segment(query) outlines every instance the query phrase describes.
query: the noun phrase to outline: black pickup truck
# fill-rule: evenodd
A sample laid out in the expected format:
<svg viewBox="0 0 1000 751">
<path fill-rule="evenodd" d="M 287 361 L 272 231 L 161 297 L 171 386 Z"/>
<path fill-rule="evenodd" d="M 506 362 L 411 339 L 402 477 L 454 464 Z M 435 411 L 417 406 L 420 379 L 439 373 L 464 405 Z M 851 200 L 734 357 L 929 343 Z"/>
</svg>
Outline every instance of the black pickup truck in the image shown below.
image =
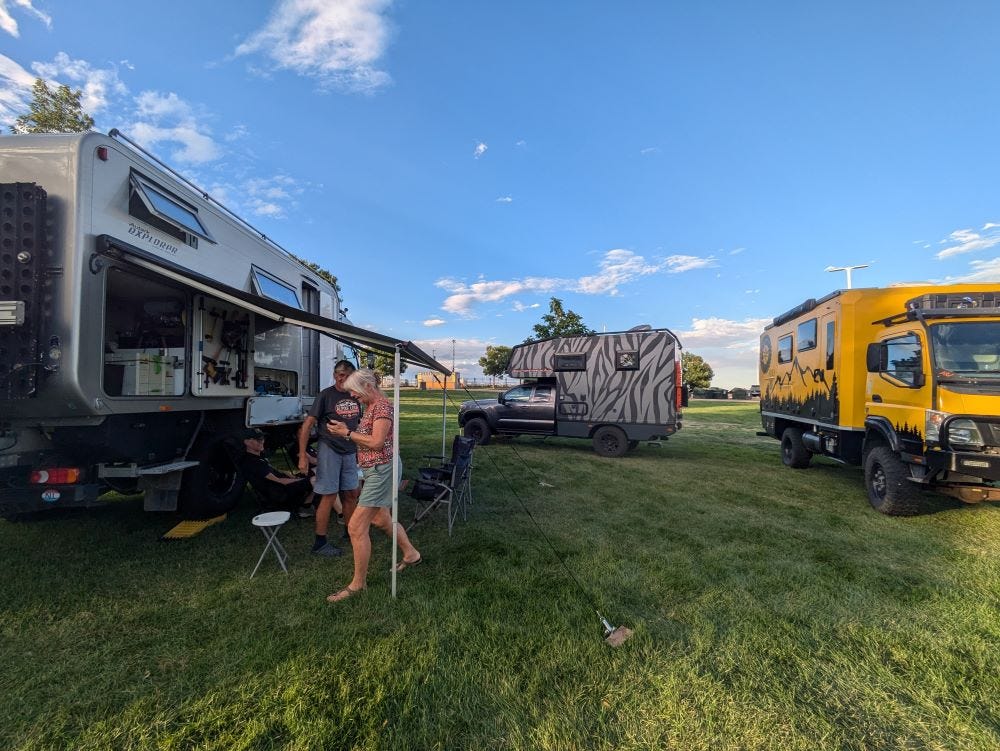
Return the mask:
<svg viewBox="0 0 1000 751">
<path fill-rule="evenodd" d="M 560 435 L 556 419 L 556 398 L 557 386 L 554 379 L 541 379 L 536 382 L 525 383 L 515 387 L 498 396 L 497 400 L 485 399 L 466 401 L 461 405 L 458 418 L 465 436 L 474 438 L 478 444 L 487 444 L 493 435 L 517 436 L 522 434 L 531 435 L 553 436 Z M 602 456 L 620 456 L 639 445 L 639 440 L 630 440 L 622 428 L 614 425 L 605 425 L 597 428 L 592 437 L 595 451 Z"/>
</svg>

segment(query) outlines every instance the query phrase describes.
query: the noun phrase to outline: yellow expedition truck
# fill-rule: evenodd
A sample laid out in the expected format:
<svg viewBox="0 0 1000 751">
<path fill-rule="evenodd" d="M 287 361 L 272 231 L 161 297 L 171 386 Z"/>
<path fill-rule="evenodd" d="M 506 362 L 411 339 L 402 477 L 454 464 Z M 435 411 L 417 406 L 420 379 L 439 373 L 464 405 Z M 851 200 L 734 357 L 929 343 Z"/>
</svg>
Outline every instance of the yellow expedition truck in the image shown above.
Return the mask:
<svg viewBox="0 0 1000 751">
<path fill-rule="evenodd" d="M 772 320 L 760 338 L 761 417 L 764 433 L 780 440 L 782 463 L 793 468 L 807 468 L 814 453 L 863 467 L 869 501 L 876 510 L 889 515 L 920 514 L 927 499 L 923 491 L 930 488 L 970 503 L 1000 498 L 1000 285 L 973 284 L 838 290 L 818 300 L 810 299 Z"/>
</svg>

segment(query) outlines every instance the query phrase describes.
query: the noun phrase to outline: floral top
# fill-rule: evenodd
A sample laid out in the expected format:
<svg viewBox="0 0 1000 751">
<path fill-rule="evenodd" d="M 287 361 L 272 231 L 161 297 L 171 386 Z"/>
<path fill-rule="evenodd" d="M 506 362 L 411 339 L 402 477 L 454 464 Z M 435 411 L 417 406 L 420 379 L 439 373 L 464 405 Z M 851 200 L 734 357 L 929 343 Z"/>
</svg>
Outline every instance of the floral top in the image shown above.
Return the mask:
<svg viewBox="0 0 1000 751">
<path fill-rule="evenodd" d="M 357 432 L 364 435 L 372 435 L 374 421 L 378 419 L 386 419 L 390 421 L 389 430 L 382 445 L 374 450 L 359 445 L 357 455 L 358 463 L 361 468 L 370 468 L 374 466 L 391 462 L 393 450 L 392 439 L 392 429 L 393 411 L 392 404 L 386 400 L 380 400 L 366 409 L 357 428 Z"/>
</svg>

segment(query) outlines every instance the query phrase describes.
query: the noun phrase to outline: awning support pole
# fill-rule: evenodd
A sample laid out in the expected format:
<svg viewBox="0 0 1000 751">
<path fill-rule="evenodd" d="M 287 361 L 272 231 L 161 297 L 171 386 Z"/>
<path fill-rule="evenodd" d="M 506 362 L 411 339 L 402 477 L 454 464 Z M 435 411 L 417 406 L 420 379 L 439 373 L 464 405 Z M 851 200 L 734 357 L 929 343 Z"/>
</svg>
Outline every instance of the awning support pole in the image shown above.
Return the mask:
<svg viewBox="0 0 1000 751">
<path fill-rule="evenodd" d="M 397 588 L 397 560 L 398 490 L 401 479 L 399 475 L 399 434 L 400 412 L 400 356 L 399 345 L 396 345 L 394 353 L 393 431 L 392 482 L 392 523 L 391 594 L 392 598 L 396 598 Z"/>
</svg>

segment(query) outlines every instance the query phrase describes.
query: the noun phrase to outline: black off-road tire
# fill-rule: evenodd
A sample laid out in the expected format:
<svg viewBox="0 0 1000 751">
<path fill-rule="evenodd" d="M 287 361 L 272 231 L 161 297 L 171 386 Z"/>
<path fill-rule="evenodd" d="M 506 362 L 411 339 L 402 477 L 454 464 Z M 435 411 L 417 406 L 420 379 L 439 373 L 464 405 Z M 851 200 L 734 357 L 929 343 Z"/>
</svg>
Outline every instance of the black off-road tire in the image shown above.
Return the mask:
<svg viewBox="0 0 1000 751">
<path fill-rule="evenodd" d="M 244 493 L 246 481 L 240 465 L 240 452 L 242 448 L 231 435 L 214 435 L 199 440 L 191 453 L 191 458 L 200 462 L 197 466 L 185 470 L 180 491 L 180 507 L 186 518 L 195 519 L 207 519 L 227 513 L 237 505 Z"/>
<path fill-rule="evenodd" d="M 892 516 L 911 516 L 923 513 L 927 508 L 928 500 L 922 488 L 908 479 L 911 475 L 906 465 L 890 447 L 883 445 L 873 447 L 864 457 L 864 480 L 869 502 L 873 508 L 881 513 Z"/>
<path fill-rule="evenodd" d="M 601 426 L 593 435 L 593 445 L 595 452 L 602 456 L 609 457 L 620 457 L 624 455 L 628 449 L 628 440 L 624 431 L 617 427 L 613 426 Z"/>
<path fill-rule="evenodd" d="M 802 469 L 806 468 L 810 465 L 812 454 L 805 446 L 802 440 L 802 431 L 797 428 L 789 427 L 783 432 L 781 442 L 781 456 L 783 464 L 791 468 Z"/>
<path fill-rule="evenodd" d="M 477 417 L 469 420 L 464 427 L 464 436 L 473 439 L 479 445 L 485 445 L 489 443 L 492 435 L 492 431 L 485 419 Z"/>
</svg>

